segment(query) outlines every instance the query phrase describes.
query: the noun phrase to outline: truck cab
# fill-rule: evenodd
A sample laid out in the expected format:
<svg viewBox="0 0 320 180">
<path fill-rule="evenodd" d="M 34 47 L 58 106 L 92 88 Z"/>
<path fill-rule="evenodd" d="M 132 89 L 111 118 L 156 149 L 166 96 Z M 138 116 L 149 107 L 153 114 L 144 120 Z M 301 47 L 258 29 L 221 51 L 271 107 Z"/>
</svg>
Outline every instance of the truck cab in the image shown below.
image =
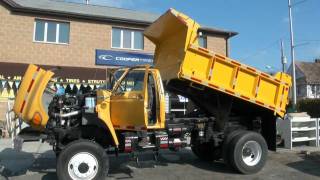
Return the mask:
<svg viewBox="0 0 320 180">
<path fill-rule="evenodd" d="M 111 82 L 111 90 L 101 89 L 97 90 L 97 103 L 96 110 L 99 118 L 110 125 L 107 127 L 112 131 L 114 141 L 117 145 L 118 139 L 114 132 L 118 130 L 127 131 L 125 130 L 132 131 L 163 130 L 165 127 L 165 108 L 164 89 L 159 71 L 148 66 L 144 66 L 142 67 L 138 67 L 119 69 L 114 74 Z"/>
<path fill-rule="evenodd" d="M 115 73 L 123 72 L 122 76 L 116 81 L 118 82 L 114 84 L 110 98 L 110 117 L 112 122 L 115 127 L 123 127 L 120 129 L 126 129 L 130 128 L 139 129 L 165 129 L 164 92 L 160 74 L 158 70 L 147 67 L 142 68 L 138 68 L 134 68 L 120 69 Z M 123 111 L 123 109 L 127 109 L 131 111 Z"/>
</svg>

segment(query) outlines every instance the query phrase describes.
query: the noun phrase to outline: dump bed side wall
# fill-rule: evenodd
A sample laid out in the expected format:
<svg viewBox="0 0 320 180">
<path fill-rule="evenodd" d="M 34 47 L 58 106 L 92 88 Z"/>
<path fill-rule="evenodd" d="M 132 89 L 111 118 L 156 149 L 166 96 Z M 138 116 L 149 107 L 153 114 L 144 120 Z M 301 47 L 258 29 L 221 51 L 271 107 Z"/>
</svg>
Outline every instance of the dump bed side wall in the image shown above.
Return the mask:
<svg viewBox="0 0 320 180">
<path fill-rule="evenodd" d="M 256 104 L 272 110 L 282 117 L 284 115 L 286 106 L 288 103 L 288 97 L 290 82 L 290 76 L 284 73 L 278 73 L 274 76 L 262 72 L 221 55 L 215 54 L 197 46 L 190 46 L 187 51 L 181 69 L 181 78 L 209 87 Z"/>
</svg>

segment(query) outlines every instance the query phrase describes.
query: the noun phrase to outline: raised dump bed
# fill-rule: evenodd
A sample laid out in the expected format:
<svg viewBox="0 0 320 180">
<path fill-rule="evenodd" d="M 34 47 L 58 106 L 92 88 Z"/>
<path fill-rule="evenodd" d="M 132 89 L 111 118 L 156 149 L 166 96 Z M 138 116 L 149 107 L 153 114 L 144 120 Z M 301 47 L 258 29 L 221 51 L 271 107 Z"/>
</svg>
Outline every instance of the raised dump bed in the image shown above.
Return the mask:
<svg viewBox="0 0 320 180">
<path fill-rule="evenodd" d="M 198 30 L 200 25 L 192 19 L 187 16 L 171 8 L 168 12 L 163 15 L 144 31 L 145 36 L 153 42 L 156 46 L 154 63 L 156 68 L 160 70 L 163 80 L 168 81 L 176 79 L 188 80 L 188 81 L 228 94 L 271 110 L 276 114 L 283 118 L 285 111 L 288 101 L 289 88 L 291 87 L 291 77 L 287 74 L 279 72 L 272 76 L 256 69 L 224 56 L 200 47 L 198 43 Z"/>
</svg>

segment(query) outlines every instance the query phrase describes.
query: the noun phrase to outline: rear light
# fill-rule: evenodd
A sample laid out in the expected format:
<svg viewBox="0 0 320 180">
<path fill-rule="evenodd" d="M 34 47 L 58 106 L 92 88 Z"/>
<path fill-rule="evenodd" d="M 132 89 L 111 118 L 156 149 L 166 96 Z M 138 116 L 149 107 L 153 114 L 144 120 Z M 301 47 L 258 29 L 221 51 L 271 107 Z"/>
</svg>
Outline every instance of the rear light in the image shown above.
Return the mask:
<svg viewBox="0 0 320 180">
<path fill-rule="evenodd" d="M 159 148 L 164 149 L 168 148 L 169 144 L 168 143 L 168 135 L 165 133 L 161 134 L 157 134 L 156 137 L 156 143 L 157 147 L 161 147 Z"/>
<path fill-rule="evenodd" d="M 125 140 L 124 138 L 125 142 L 124 147 L 124 152 L 129 153 L 135 151 L 135 146 L 137 145 L 138 141 L 138 136 L 133 135 L 129 134 L 125 134 Z"/>
</svg>

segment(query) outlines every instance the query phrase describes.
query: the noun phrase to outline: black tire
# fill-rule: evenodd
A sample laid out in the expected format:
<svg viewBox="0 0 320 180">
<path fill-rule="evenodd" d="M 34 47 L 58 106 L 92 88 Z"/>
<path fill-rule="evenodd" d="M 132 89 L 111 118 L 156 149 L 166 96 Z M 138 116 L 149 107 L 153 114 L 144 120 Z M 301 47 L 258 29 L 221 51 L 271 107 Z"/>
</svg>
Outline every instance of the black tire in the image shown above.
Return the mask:
<svg viewBox="0 0 320 180">
<path fill-rule="evenodd" d="M 224 161 L 227 165 L 230 165 L 229 155 L 228 150 L 229 152 L 229 145 L 230 143 L 233 139 L 235 137 L 241 133 L 247 132 L 244 130 L 236 130 L 231 132 L 225 137 L 222 147 L 222 157 Z"/>
<path fill-rule="evenodd" d="M 98 180 L 105 179 L 107 175 L 109 168 L 109 162 L 108 157 L 106 153 L 102 147 L 98 144 L 92 141 L 86 140 L 79 140 L 72 142 L 65 147 L 59 154 L 57 162 L 57 175 L 59 180 L 67 180 L 78 179 L 71 176 L 77 177 L 75 171 L 78 171 L 78 174 L 84 172 L 82 173 L 93 171 L 97 172 L 92 174 L 92 177 L 87 178 L 94 180 Z M 81 158 L 81 157 L 89 157 L 88 159 L 94 160 L 95 163 L 91 163 L 81 162 L 77 164 L 78 160 L 82 160 L 86 158 Z M 78 168 L 73 170 L 74 166 Z M 69 168 L 69 163 L 71 163 L 70 166 Z M 72 173 L 69 173 L 69 169 L 70 171 Z M 76 159 L 77 161 L 72 160 Z M 74 165 L 72 162 L 75 162 Z M 75 158 L 79 157 L 78 159 Z"/>
<path fill-rule="evenodd" d="M 59 154 L 60 156 L 61 150 L 61 149 L 57 147 L 53 149 L 54 152 L 56 156 L 57 161 L 58 159 Z"/>
<path fill-rule="evenodd" d="M 205 161 L 213 161 L 214 159 L 214 148 L 213 148 L 211 143 L 201 143 L 201 144 L 197 142 L 198 143 L 193 144 L 191 147 L 191 148 L 193 152 L 200 160 Z"/>
<path fill-rule="evenodd" d="M 268 149 L 267 144 L 264 138 L 259 134 L 255 132 L 248 131 L 244 131 L 242 132 L 241 132 L 233 138 L 228 146 L 229 150 L 227 151 L 229 156 L 229 162 L 232 167 L 236 170 L 244 174 L 251 174 L 255 173 L 259 171 L 263 168 L 265 164 L 267 159 Z M 245 161 L 243 157 L 243 155 L 246 157 L 250 157 L 249 160 Z"/>
</svg>

